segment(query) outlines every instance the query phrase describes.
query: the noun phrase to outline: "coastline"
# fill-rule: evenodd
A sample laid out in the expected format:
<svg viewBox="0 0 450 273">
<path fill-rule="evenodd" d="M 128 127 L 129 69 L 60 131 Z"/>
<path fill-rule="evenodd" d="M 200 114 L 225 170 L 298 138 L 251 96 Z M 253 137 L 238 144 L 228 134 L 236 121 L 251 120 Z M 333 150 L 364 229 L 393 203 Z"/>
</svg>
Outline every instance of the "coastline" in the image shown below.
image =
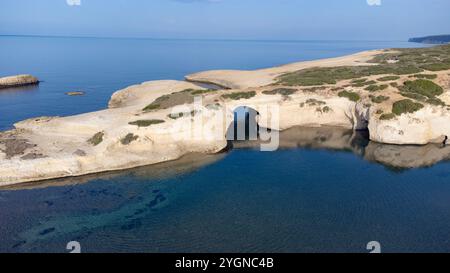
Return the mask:
<svg viewBox="0 0 450 273">
<path fill-rule="evenodd" d="M 154 81 L 128 87 L 112 94 L 108 109 L 69 117 L 43 117 L 17 122 L 14 130 L 0 132 L 0 186 L 68 177 L 134 168 L 178 159 L 190 153 L 216 154 L 228 146 L 225 135 L 217 137 L 217 131 L 222 132 L 227 130 L 234 118 L 233 110 L 246 105 L 257 109 L 271 103 L 280 107 L 279 124 L 271 129 L 281 131 L 298 126 L 335 126 L 352 130 L 369 129 L 371 141 L 383 143 L 423 145 L 429 143 L 440 143 L 444 136 L 450 136 L 450 116 L 450 110 L 441 106 L 427 105 L 417 112 L 400 115 L 392 120 L 381 120 L 377 112 L 381 109 L 387 112 L 393 102 L 367 106 L 371 94 L 360 88 L 361 99 L 356 101 L 341 96 L 331 89 L 350 89 L 352 79 L 339 81 L 335 84 L 327 84 L 323 86 L 284 86 L 276 81 L 285 74 L 316 68 L 325 68 L 345 66 L 378 66 L 372 59 L 381 54 L 396 53 L 389 50 L 374 50 L 341 57 L 292 64 L 252 71 L 222 70 L 201 72 L 186 76 L 186 81 Z M 173 120 L 169 118 L 172 106 L 143 111 L 147 107 L 162 97 L 174 97 L 175 106 L 193 107 L 193 96 L 182 95 L 188 90 L 200 91 L 203 102 L 202 115 Z M 174 140 L 173 135 L 195 134 L 193 128 L 183 128 L 174 134 L 172 130 L 175 123 L 199 122 L 203 124 L 209 121 L 205 116 L 222 114 L 226 118 L 203 130 L 201 138 Z M 449 82 L 448 70 L 438 71 L 436 82 L 444 84 Z M 137 126 L 130 123 L 140 120 L 161 120 L 160 124 L 148 126 Z M 212 92 L 198 86 L 195 82 L 213 84 L 225 88 Z M 223 95 L 252 92 L 253 96 L 235 100 Z M 392 100 L 402 98 L 390 87 L 381 93 L 390 95 Z M 445 86 L 445 92 L 439 98 L 450 105 L 449 86 Z M 406 74 L 391 82 L 400 84 L 408 80 L 410 74 Z M 281 88 L 291 89 L 293 93 L 286 96 L 274 91 Z M 388 73 L 365 77 L 369 81 L 375 81 Z M 261 113 L 260 121 L 270 119 L 268 114 Z M 131 142 L 122 141 L 131 135 Z M 308 104 L 313 99 L 315 103 Z"/>
</svg>

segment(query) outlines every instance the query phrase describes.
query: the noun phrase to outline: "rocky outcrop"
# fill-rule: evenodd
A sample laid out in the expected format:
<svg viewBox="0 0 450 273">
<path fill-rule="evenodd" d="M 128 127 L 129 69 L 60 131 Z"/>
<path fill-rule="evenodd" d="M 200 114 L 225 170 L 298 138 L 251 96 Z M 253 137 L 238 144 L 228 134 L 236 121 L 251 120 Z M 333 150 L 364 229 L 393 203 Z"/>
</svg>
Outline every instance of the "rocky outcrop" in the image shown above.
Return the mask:
<svg viewBox="0 0 450 273">
<path fill-rule="evenodd" d="M 0 78 L 0 89 L 5 88 L 17 87 L 29 85 L 38 84 L 39 80 L 35 77 L 31 75 L 18 75 L 14 76 L 4 77 Z"/>
<path fill-rule="evenodd" d="M 227 140 L 211 138 L 210 142 L 203 139 L 182 139 L 174 140 L 172 130 L 173 121 L 167 117 L 171 110 L 142 113 L 143 102 L 139 101 L 137 105 L 133 105 L 74 116 L 61 118 L 57 117 L 45 117 L 26 120 L 15 124 L 16 129 L 0 134 L 0 186 L 8 185 L 25 182 L 75 176 L 101 172 L 126 169 L 158 163 L 177 159 L 189 153 L 195 152 L 202 153 L 218 153 L 227 146 Z M 186 86 L 195 86 L 188 83 L 179 83 L 167 82 L 164 89 L 162 83 L 157 83 L 153 88 L 146 89 L 150 98 L 161 88 L 166 92 L 182 91 Z M 166 120 L 166 122 L 149 126 L 139 126 L 129 124 L 138 120 Z M 134 141 L 124 144 L 122 140 L 129 134 L 136 136 Z M 44 155 L 31 160 L 20 158 L 28 154 Z M 177 134 L 190 134 L 191 128 L 180 128 Z M 214 128 L 204 131 L 205 137 L 214 133 Z M 142 97 L 148 103 L 153 101 Z M 96 137 L 100 131 L 102 137 Z"/>
<path fill-rule="evenodd" d="M 84 175 L 108 171 L 127 169 L 178 159 L 190 153 L 216 154 L 230 146 L 226 137 L 234 121 L 234 110 L 243 107 L 250 107 L 258 113 L 257 121 L 261 127 L 269 128 L 276 132 L 300 126 L 307 127 L 333 126 L 352 131 L 368 129 L 370 139 L 374 142 L 393 144 L 416 144 L 443 143 L 450 135 L 450 113 L 449 70 L 441 65 L 430 64 L 430 69 L 442 69 L 431 75 L 415 75 L 417 69 L 393 65 L 395 69 L 402 69 L 398 76 L 389 72 L 394 68 L 384 65 L 373 74 L 365 72 L 378 64 L 371 61 L 375 56 L 389 64 L 390 56 L 379 56 L 381 51 L 370 51 L 349 56 L 318 61 L 299 63 L 268 69 L 253 71 L 216 71 L 204 72 L 188 76 L 189 80 L 212 83 L 230 88 L 219 90 L 209 90 L 193 83 L 184 81 L 153 81 L 129 87 L 112 94 L 108 109 L 69 117 L 43 117 L 26 120 L 15 124 L 15 130 L 0 133 L 0 186 L 26 182 Z M 369 160 L 388 163 L 395 166 L 419 166 L 422 159 L 426 163 L 447 157 L 443 152 L 434 152 L 435 148 L 426 149 L 427 156 L 414 162 L 383 158 L 386 154 L 393 158 L 399 153 L 395 147 L 387 149 L 376 146 L 365 153 Z M 416 82 L 422 93 L 406 93 L 411 100 L 396 106 L 396 102 L 405 101 L 406 82 L 419 77 L 433 77 L 433 82 Z M 358 140 L 343 138 L 339 140 L 324 134 L 318 138 L 324 141 L 320 145 L 333 147 L 349 145 Z M 307 69 L 306 85 L 293 85 L 291 75 L 287 82 L 280 81 L 280 76 L 294 72 L 294 81 Z M 432 94 L 426 87 L 434 82 L 443 86 Z M 324 70 L 330 75 L 325 77 L 321 72 L 308 69 L 339 67 L 334 70 Z M 363 73 L 364 77 L 350 77 L 354 72 Z M 404 153 L 410 156 L 413 148 Z M 300 138 L 296 143 L 308 142 Z M 334 82 L 333 77 L 342 77 Z"/>
</svg>

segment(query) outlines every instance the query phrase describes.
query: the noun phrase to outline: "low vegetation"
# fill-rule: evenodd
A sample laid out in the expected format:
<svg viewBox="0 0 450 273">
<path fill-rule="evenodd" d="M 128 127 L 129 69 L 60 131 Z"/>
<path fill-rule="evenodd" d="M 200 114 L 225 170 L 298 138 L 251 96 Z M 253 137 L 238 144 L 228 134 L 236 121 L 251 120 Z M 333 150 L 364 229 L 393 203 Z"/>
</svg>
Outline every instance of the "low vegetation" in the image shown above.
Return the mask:
<svg viewBox="0 0 450 273">
<path fill-rule="evenodd" d="M 422 68 L 429 71 L 436 71 L 449 70 L 450 68 L 450 63 L 434 63 L 430 64 L 427 64 L 420 67 Z"/>
<path fill-rule="evenodd" d="M 424 105 L 420 103 L 415 102 L 409 99 L 403 99 L 405 100 L 401 100 L 394 103 L 392 107 L 392 113 L 393 113 L 398 116 L 399 116 L 406 113 L 413 113 L 417 111 L 418 111 L 424 107 Z"/>
<path fill-rule="evenodd" d="M 352 87 L 364 87 L 364 86 L 376 84 L 376 82 L 372 80 L 371 81 L 367 81 L 367 79 L 358 79 L 360 80 L 356 80 L 352 81 Z"/>
<path fill-rule="evenodd" d="M 285 74 L 278 78 L 278 84 L 281 84 L 289 86 L 308 86 L 330 84 L 335 84 L 339 81 L 365 77 L 373 75 L 391 74 L 400 75 L 419 73 L 423 71 L 423 70 L 414 66 L 400 66 L 392 64 L 388 64 L 384 65 L 364 66 L 349 66 L 333 67 L 311 68 Z M 356 86 L 363 86 L 367 84 L 364 81 L 359 83 L 355 83 Z"/>
<path fill-rule="evenodd" d="M 327 104 L 325 103 L 327 102 L 322 101 L 312 98 L 305 101 L 307 102 L 304 102 L 310 106 L 323 105 Z"/>
<path fill-rule="evenodd" d="M 384 85 L 370 85 L 364 89 L 367 91 L 374 92 L 383 90 L 388 88 L 388 85 L 382 84 Z"/>
<path fill-rule="evenodd" d="M 386 76 L 379 79 L 381 81 L 397 80 L 399 75 L 418 74 L 425 70 L 432 71 L 450 70 L 450 45 L 444 45 L 428 48 L 396 49 L 392 52 L 389 52 L 377 55 L 370 62 L 379 64 L 371 66 L 351 66 L 329 67 L 318 67 L 300 70 L 282 75 L 277 79 L 277 83 L 289 86 L 317 86 L 329 84 L 335 84 L 339 81 L 343 80 L 358 79 L 351 83 L 358 87 L 367 86 L 367 80 L 359 79 L 370 76 L 375 75 L 391 74 L 391 76 Z"/>
<path fill-rule="evenodd" d="M 395 118 L 397 116 L 393 113 L 389 113 L 385 114 L 381 114 L 379 118 L 381 120 L 390 120 Z"/>
<path fill-rule="evenodd" d="M 298 91 L 296 89 L 288 88 L 277 88 L 275 89 L 261 92 L 264 94 L 269 95 L 277 95 L 288 96 L 293 94 Z"/>
<path fill-rule="evenodd" d="M 409 76 L 410 78 L 427 79 L 432 80 L 437 78 L 437 75 L 435 74 L 417 74 Z"/>
<path fill-rule="evenodd" d="M 134 125 L 140 127 L 148 127 L 152 125 L 160 124 L 166 122 L 163 120 L 156 119 L 152 119 L 150 120 L 139 120 L 131 122 L 129 122 L 130 125 Z"/>
<path fill-rule="evenodd" d="M 191 89 L 187 89 L 185 90 L 184 91 L 184 92 L 188 92 L 192 95 L 194 96 L 206 94 L 214 92 L 216 92 L 216 90 L 212 89 L 199 90 Z"/>
<path fill-rule="evenodd" d="M 168 117 L 175 120 L 183 117 L 193 117 L 199 112 L 195 110 L 190 111 L 192 112 L 186 112 L 172 113 L 168 115 Z"/>
<path fill-rule="evenodd" d="M 143 111 L 145 111 L 146 112 L 155 110 L 160 109 L 161 105 L 157 103 L 152 103 L 150 104 L 143 109 Z"/>
<path fill-rule="evenodd" d="M 136 140 L 139 138 L 138 136 L 131 133 L 130 133 L 125 136 L 125 137 L 120 140 L 121 144 L 126 145 L 127 145 Z"/>
<path fill-rule="evenodd" d="M 360 98 L 359 94 L 354 92 L 348 91 L 342 91 L 338 93 L 339 98 L 340 97 L 344 97 L 350 100 L 351 101 L 352 101 L 356 102 L 360 100 Z"/>
<path fill-rule="evenodd" d="M 438 98 L 429 98 L 431 99 L 427 99 L 425 102 L 432 105 L 439 106 L 446 106 L 445 102 L 444 102 Z"/>
<path fill-rule="evenodd" d="M 324 90 L 328 87 L 322 86 L 316 86 L 314 87 L 302 89 L 302 91 L 307 92 L 311 92 L 313 93 L 317 91 Z"/>
<path fill-rule="evenodd" d="M 359 84 L 364 83 L 368 80 L 365 78 L 361 78 L 363 79 L 356 79 L 351 81 L 352 84 Z"/>
<path fill-rule="evenodd" d="M 322 101 L 312 98 L 310 99 L 309 99 L 304 102 L 300 103 L 300 107 L 302 107 L 302 108 L 306 105 L 310 107 L 315 106 L 319 106 L 326 105 L 326 102 Z"/>
<path fill-rule="evenodd" d="M 316 108 L 316 111 L 322 113 L 328 113 L 332 111 L 332 109 L 328 106 L 323 106 L 325 107 L 320 107 Z"/>
<path fill-rule="evenodd" d="M 150 104 L 146 106 L 143 110 L 145 112 L 162 109 L 167 109 L 178 105 L 189 104 L 193 103 L 194 101 L 194 95 L 191 93 L 200 92 L 199 90 L 187 89 L 180 92 L 177 92 L 159 97 L 156 99 Z M 205 92 L 208 90 L 201 90 L 202 92 L 205 91 Z"/>
<path fill-rule="evenodd" d="M 257 95 L 255 91 L 251 91 L 249 92 L 237 92 L 229 94 L 226 94 L 222 95 L 222 98 L 227 99 L 237 100 L 244 99 L 249 99 Z"/>
<path fill-rule="evenodd" d="M 381 54 L 376 56 L 371 62 L 378 63 L 382 65 L 388 65 L 400 67 L 401 66 L 405 67 L 405 66 L 419 70 L 423 70 L 436 71 L 446 70 L 450 69 L 450 45 L 443 45 L 441 46 L 423 48 L 396 49 L 392 52 Z M 397 62 L 394 64 L 390 64 L 388 63 L 393 60 Z M 409 74 L 415 74 L 419 72 L 414 73 L 406 73 Z"/>
<path fill-rule="evenodd" d="M 104 132 L 99 132 L 97 133 L 88 140 L 88 144 L 89 143 L 95 146 L 99 145 L 103 140 L 104 134 Z"/>
<path fill-rule="evenodd" d="M 401 88 L 400 86 L 400 91 L 404 93 L 413 93 L 421 95 L 429 98 L 433 98 L 442 94 L 443 94 L 444 91 L 442 87 L 429 80 L 420 79 L 418 80 L 405 82 L 403 86 Z"/>
<path fill-rule="evenodd" d="M 373 96 L 371 95 L 369 96 L 371 100 L 373 103 L 377 103 L 377 104 L 381 103 L 390 99 L 388 96 L 378 95 L 380 96 Z"/>
<path fill-rule="evenodd" d="M 412 93 L 402 92 L 400 94 L 405 97 L 413 99 L 419 101 L 423 101 L 423 102 L 427 100 L 427 97 L 421 95 L 416 93 Z"/>
<path fill-rule="evenodd" d="M 387 76 L 379 78 L 376 80 L 384 82 L 385 81 L 392 81 L 400 79 L 400 77 L 398 76 Z"/>
</svg>

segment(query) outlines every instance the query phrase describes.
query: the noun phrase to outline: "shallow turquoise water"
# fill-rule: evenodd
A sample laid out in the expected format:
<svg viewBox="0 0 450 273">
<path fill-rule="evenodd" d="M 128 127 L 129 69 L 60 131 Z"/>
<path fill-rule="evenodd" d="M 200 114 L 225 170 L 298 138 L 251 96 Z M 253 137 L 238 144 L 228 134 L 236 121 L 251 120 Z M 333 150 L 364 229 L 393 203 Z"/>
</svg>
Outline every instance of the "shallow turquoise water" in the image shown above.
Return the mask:
<svg viewBox="0 0 450 273">
<path fill-rule="evenodd" d="M 305 140 L 304 136 L 290 135 L 290 142 L 278 151 L 265 153 L 238 143 L 230 152 L 212 156 L 196 156 L 172 162 L 127 171 L 25 185 L 0 190 L 0 252 L 66 252 L 67 241 L 78 240 L 85 252 L 317 252 L 367 252 L 365 246 L 370 241 L 379 241 L 386 252 L 450 251 L 450 178 L 449 151 L 435 146 L 413 147 L 383 146 L 343 134 L 327 142 L 328 130 Z M 29 117 L 44 115 L 66 115 L 104 108 L 113 91 L 138 82 L 156 79 L 180 79 L 188 73 L 215 68 L 253 69 L 294 61 L 342 55 L 366 49 L 415 45 L 398 42 L 284 42 L 133 40 L 0 37 L 0 74 L 33 73 L 45 81 L 36 89 L 0 91 L 0 129 L 10 128 L 13 122 Z M 66 97 L 64 92 L 83 89 L 88 94 L 83 97 Z M 396 162 L 401 164 L 420 163 L 415 168 L 403 169 Z M 330 145 L 342 138 L 342 145 Z"/>
<path fill-rule="evenodd" d="M 251 149 L 235 149 L 229 153 L 196 160 L 196 168 L 182 163 L 184 170 L 172 162 L 104 176 L 53 182 L 56 186 L 36 185 L 28 189 L 5 190 L 0 192 L 1 219 L 0 234 L 0 251 L 28 252 L 33 251 L 64 252 L 66 243 L 73 240 L 79 241 L 86 252 L 270 252 L 364 252 L 368 241 L 379 240 L 385 252 L 408 252 L 449 251 L 450 196 L 449 163 L 440 163 L 428 168 L 394 171 L 382 165 L 369 162 L 350 152 L 300 148 L 282 150 L 272 153 L 264 153 Z"/>
</svg>

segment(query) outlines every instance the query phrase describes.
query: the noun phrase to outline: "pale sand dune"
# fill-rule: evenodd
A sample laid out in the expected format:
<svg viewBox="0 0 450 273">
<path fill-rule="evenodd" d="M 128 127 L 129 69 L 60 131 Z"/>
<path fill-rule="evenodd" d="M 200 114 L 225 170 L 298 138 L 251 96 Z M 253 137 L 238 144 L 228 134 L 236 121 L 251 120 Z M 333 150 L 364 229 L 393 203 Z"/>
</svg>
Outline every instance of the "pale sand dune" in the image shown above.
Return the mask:
<svg viewBox="0 0 450 273">
<path fill-rule="evenodd" d="M 341 57 L 326 59 L 294 63 L 275 67 L 251 71 L 235 70 L 216 70 L 197 73 L 186 76 L 187 81 L 202 82 L 216 84 L 227 88 L 236 89 L 243 89 L 253 87 L 260 87 L 274 83 L 275 79 L 279 76 L 285 73 L 292 72 L 308 68 L 317 67 L 353 66 L 364 65 L 375 65 L 372 63 L 366 63 L 376 55 L 386 51 L 381 50 L 372 50 Z"/>
</svg>

